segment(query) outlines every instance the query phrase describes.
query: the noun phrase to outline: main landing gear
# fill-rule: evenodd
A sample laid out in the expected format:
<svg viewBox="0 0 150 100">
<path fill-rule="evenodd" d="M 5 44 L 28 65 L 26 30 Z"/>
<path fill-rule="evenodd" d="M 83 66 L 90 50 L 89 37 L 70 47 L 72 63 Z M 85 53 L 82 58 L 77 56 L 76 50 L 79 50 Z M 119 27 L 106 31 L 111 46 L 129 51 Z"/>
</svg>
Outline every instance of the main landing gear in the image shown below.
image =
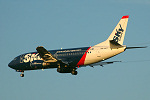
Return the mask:
<svg viewBox="0 0 150 100">
<path fill-rule="evenodd" d="M 71 73 L 73 75 L 77 75 L 78 72 L 75 70 L 78 68 L 72 67 L 66 67 L 68 66 L 64 67 L 61 67 L 59 63 L 58 65 L 57 72 L 62 73 Z"/>
<path fill-rule="evenodd" d="M 78 74 L 77 70 L 76 72 L 74 68 L 71 72 L 72 75 L 77 75 Z"/>
</svg>

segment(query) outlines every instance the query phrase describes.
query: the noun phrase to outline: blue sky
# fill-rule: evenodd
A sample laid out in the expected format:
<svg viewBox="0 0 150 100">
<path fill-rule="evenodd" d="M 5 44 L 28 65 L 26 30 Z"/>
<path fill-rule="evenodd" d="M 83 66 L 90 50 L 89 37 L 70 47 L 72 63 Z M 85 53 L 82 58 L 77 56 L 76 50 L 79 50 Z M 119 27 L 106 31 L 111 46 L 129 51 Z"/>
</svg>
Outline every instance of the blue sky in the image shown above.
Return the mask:
<svg viewBox="0 0 150 100">
<path fill-rule="evenodd" d="M 43 46 L 47 49 L 51 50 L 52 49 L 69 48 L 91 46 L 99 43 L 105 40 L 110 34 L 123 15 L 130 15 L 127 29 L 124 44 L 130 46 L 139 46 L 150 45 L 150 17 L 150 1 L 148 0 L 100 0 L 30 0 L 0 0 L 0 44 L 1 48 L 0 50 L 1 54 L 0 59 L 0 99 L 3 100 L 34 100 L 48 99 L 55 100 L 118 100 L 150 100 L 150 77 L 150 68 L 149 64 L 150 48 L 142 49 L 128 50 L 121 54 L 113 58 L 109 59 L 109 61 L 122 61 L 125 63 L 118 63 L 110 65 L 107 65 L 103 68 L 99 66 L 92 68 L 88 66 L 85 68 L 79 68 L 77 77 L 70 74 L 61 74 L 56 72 L 56 69 L 29 71 L 25 72 L 25 77 L 21 78 L 19 73 L 16 72 L 8 67 L 8 63 L 15 57 L 21 54 L 33 51 L 36 51 L 36 46 Z"/>
</svg>

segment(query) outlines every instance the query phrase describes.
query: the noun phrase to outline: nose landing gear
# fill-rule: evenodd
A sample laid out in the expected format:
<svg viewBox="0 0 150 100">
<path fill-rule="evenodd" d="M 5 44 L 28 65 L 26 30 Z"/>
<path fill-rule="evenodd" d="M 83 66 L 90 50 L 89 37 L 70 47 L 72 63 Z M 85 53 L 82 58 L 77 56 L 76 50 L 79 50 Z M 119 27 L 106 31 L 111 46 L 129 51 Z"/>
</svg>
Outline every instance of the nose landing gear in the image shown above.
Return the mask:
<svg viewBox="0 0 150 100">
<path fill-rule="evenodd" d="M 16 70 L 17 72 L 21 72 L 20 76 L 23 77 L 24 77 L 24 70 Z"/>
<path fill-rule="evenodd" d="M 22 77 L 24 77 L 24 71 L 19 75 Z"/>
<path fill-rule="evenodd" d="M 22 77 L 24 77 L 24 72 L 23 72 L 19 75 Z"/>
</svg>

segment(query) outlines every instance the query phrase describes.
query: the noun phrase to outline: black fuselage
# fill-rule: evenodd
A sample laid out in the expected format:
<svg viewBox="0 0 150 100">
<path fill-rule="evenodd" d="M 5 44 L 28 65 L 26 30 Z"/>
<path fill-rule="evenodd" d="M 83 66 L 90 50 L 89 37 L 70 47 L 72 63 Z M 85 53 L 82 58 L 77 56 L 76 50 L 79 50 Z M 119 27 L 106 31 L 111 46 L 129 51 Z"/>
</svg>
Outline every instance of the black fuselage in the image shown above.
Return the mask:
<svg viewBox="0 0 150 100">
<path fill-rule="evenodd" d="M 39 55 L 39 53 L 37 52 L 29 52 L 31 53 L 26 53 L 18 56 L 12 60 L 9 64 L 9 68 L 10 67 L 18 71 L 33 70 L 39 69 L 56 68 L 58 67 L 57 63 L 52 63 L 46 64 Z M 80 60 L 82 57 L 86 52 L 86 50 L 90 47 L 84 47 L 82 48 L 77 48 L 65 49 L 53 50 L 49 50 L 50 53 L 56 58 L 60 61 L 70 66 L 67 67 L 75 67 L 79 66 L 77 65 Z"/>
</svg>

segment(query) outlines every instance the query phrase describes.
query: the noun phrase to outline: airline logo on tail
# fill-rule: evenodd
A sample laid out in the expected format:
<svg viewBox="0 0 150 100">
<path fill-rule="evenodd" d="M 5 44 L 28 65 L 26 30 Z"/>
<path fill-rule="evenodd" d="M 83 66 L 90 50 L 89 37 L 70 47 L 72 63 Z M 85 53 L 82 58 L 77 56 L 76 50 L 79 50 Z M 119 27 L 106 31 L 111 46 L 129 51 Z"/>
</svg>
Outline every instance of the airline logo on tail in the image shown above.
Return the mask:
<svg viewBox="0 0 150 100">
<path fill-rule="evenodd" d="M 120 25 L 119 23 L 120 27 L 119 29 L 116 29 L 116 32 L 114 37 L 113 38 L 114 41 L 116 42 L 121 41 L 121 38 L 124 30 L 122 28 L 121 23 Z"/>
</svg>

